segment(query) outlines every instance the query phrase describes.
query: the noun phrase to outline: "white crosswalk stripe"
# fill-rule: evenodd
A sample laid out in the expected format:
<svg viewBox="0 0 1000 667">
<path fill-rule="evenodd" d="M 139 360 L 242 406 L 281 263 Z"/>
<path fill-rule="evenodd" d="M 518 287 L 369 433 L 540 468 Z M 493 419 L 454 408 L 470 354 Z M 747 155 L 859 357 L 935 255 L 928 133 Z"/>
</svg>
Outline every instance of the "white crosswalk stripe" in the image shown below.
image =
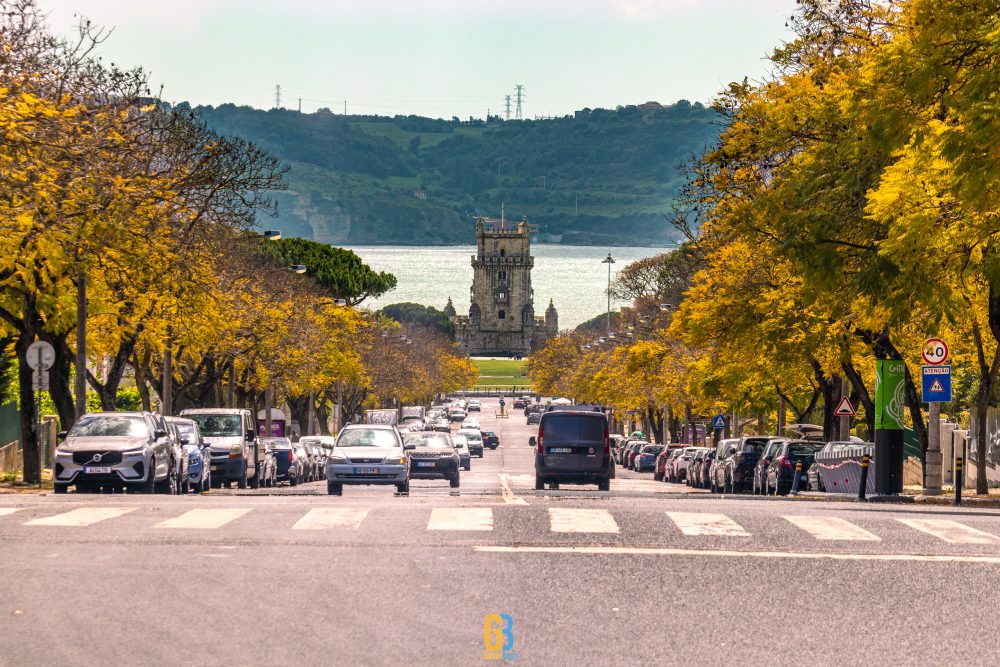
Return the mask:
<svg viewBox="0 0 1000 667">
<path fill-rule="evenodd" d="M 804 516 L 784 516 L 783 518 L 799 528 L 807 532 L 818 540 L 869 541 L 881 541 L 879 537 L 860 527 L 841 518 L 834 517 Z"/>
<path fill-rule="evenodd" d="M 493 514 L 491 508 L 433 508 L 427 526 L 427 530 L 481 531 L 493 531 Z"/>
<path fill-rule="evenodd" d="M 548 510 L 550 521 L 550 528 L 553 532 L 574 533 L 619 533 L 619 528 L 614 518 L 609 511 L 602 509 L 556 508 L 551 508 Z"/>
<path fill-rule="evenodd" d="M 724 514 L 711 513 L 673 512 L 666 512 L 667 515 L 684 534 L 690 536 L 708 536 L 745 537 L 750 535 L 738 524 Z"/>
<path fill-rule="evenodd" d="M 370 511 L 366 508 L 313 508 L 295 523 L 292 529 L 305 530 L 344 529 L 357 529 Z"/>
<path fill-rule="evenodd" d="M 942 519 L 907 519 L 897 518 L 896 520 L 910 527 L 931 535 L 951 544 L 991 544 L 1000 543 L 1000 537 L 970 527 L 952 520 Z"/>
<path fill-rule="evenodd" d="M 223 508 L 219 509 L 194 509 L 171 519 L 166 520 L 156 524 L 156 528 L 205 529 L 212 529 L 221 527 L 248 513 L 251 509 L 243 508 Z"/>
<path fill-rule="evenodd" d="M 16 512 L 22 508 L 0 508 L 0 517 L 7 516 Z"/>
<path fill-rule="evenodd" d="M 85 508 L 79 508 L 60 514 L 28 521 L 23 525 L 34 526 L 49 526 L 80 527 L 89 526 L 109 519 L 116 518 L 133 511 L 135 508 L 106 508 L 89 507 Z"/>
</svg>

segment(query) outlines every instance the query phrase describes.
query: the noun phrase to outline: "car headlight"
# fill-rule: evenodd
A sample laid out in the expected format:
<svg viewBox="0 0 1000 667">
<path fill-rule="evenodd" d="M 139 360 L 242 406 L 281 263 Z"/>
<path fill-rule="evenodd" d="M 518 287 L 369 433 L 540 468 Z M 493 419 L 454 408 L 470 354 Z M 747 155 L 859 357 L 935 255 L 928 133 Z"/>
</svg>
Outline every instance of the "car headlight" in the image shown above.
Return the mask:
<svg viewBox="0 0 1000 667">
<path fill-rule="evenodd" d="M 237 444 L 231 447 L 229 454 L 229 458 L 242 458 L 243 454 L 243 450 L 241 445 Z"/>
<path fill-rule="evenodd" d="M 190 455 L 189 458 L 189 463 L 192 464 L 196 464 L 200 462 L 200 457 L 196 455 Z"/>
<path fill-rule="evenodd" d="M 392 465 L 406 465 L 406 458 L 401 456 L 402 457 L 387 457 L 383 464 Z"/>
<path fill-rule="evenodd" d="M 122 454 L 124 456 L 141 456 L 145 455 L 146 451 L 145 447 L 141 447 L 123 451 Z"/>
<path fill-rule="evenodd" d="M 346 457 L 332 456 L 328 458 L 327 463 L 337 465 L 347 465 L 348 461 Z"/>
<path fill-rule="evenodd" d="M 55 453 L 56 457 L 71 457 L 72 455 L 72 451 L 68 450 L 63 450 L 57 449 Z"/>
</svg>

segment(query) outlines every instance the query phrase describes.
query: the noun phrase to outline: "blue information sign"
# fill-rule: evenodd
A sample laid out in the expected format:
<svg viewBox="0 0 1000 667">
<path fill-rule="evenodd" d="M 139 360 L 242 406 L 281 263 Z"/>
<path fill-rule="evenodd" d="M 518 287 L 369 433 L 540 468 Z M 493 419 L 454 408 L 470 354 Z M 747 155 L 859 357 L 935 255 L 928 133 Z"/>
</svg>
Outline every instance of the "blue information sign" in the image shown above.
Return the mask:
<svg viewBox="0 0 1000 667">
<path fill-rule="evenodd" d="M 923 401 L 929 403 L 950 402 L 952 398 L 951 365 L 924 365 L 922 369 L 922 387 Z"/>
<path fill-rule="evenodd" d="M 724 415 L 718 415 L 713 418 L 712 424 L 712 428 L 716 430 L 721 430 L 725 429 L 726 425 L 726 420 Z"/>
</svg>

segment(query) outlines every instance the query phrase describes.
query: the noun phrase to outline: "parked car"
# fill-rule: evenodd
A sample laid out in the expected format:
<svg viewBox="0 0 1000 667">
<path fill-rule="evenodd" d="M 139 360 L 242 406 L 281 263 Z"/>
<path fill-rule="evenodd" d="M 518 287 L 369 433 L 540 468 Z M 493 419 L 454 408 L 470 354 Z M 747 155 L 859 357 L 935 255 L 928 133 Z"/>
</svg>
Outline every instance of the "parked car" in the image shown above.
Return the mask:
<svg viewBox="0 0 1000 667">
<path fill-rule="evenodd" d="M 698 488 L 701 478 L 702 468 L 705 461 L 707 452 L 706 448 L 698 447 L 692 456 L 688 466 L 688 474 L 685 483 L 694 488 Z"/>
<path fill-rule="evenodd" d="M 626 452 L 626 460 L 625 465 L 627 469 L 635 470 L 635 460 L 644 445 L 649 444 L 643 440 L 638 441 L 633 441 Z"/>
<path fill-rule="evenodd" d="M 669 444 L 663 448 L 657 456 L 653 472 L 654 472 L 654 481 L 663 481 L 665 478 L 665 465 L 671 454 L 671 453 L 684 445 L 678 444 Z"/>
<path fill-rule="evenodd" d="M 783 443 L 787 442 L 789 438 L 771 437 L 768 441 L 754 469 L 754 475 L 752 483 L 752 492 L 755 494 L 765 494 L 765 480 L 768 468 L 775 455 Z"/>
<path fill-rule="evenodd" d="M 434 433 L 413 433 L 404 436 L 404 444 L 416 446 L 410 453 L 410 479 L 444 479 L 449 480 L 451 488 L 460 488 L 460 457 L 450 436 L 446 434 Z"/>
<path fill-rule="evenodd" d="M 276 463 L 276 481 L 280 482 L 284 481 L 295 487 L 304 478 L 304 463 L 301 457 L 296 457 L 294 444 L 287 438 L 270 438 L 268 442 Z"/>
<path fill-rule="evenodd" d="M 498 449 L 500 443 L 499 436 L 495 432 L 489 431 L 481 431 L 483 439 L 484 445 L 492 450 Z"/>
<path fill-rule="evenodd" d="M 303 472 L 300 482 L 307 483 L 314 481 L 315 471 L 315 464 L 312 451 L 302 440 L 292 443 L 295 455 L 302 462 Z"/>
<path fill-rule="evenodd" d="M 265 454 L 260 466 L 260 488 L 272 488 L 277 486 L 277 460 L 272 447 L 270 439 L 263 439 L 263 443 Z"/>
<path fill-rule="evenodd" d="M 166 417 L 167 421 L 174 425 L 179 434 L 182 449 L 188 460 L 188 477 L 189 487 L 198 493 L 207 492 L 211 487 L 211 449 L 201 436 L 197 422 L 188 418 L 176 417 Z"/>
<path fill-rule="evenodd" d="M 467 405 L 467 412 L 481 412 L 481 402 L 477 399 L 471 399 Z"/>
<path fill-rule="evenodd" d="M 484 439 L 480 430 L 473 428 L 462 428 L 456 433 L 465 436 L 471 455 L 482 458 L 484 455 Z"/>
<path fill-rule="evenodd" d="M 358 425 L 346 425 L 341 431 L 327 465 L 327 490 L 329 495 L 342 495 L 343 485 L 395 485 L 399 493 L 409 493 L 409 469 L 407 449 L 414 449 L 413 445 L 405 446 L 396 428 L 390 425 Z"/>
<path fill-rule="evenodd" d="M 709 447 L 699 448 L 699 451 L 704 452 L 701 465 L 698 471 L 698 475 L 695 479 L 688 478 L 694 488 L 700 488 L 704 489 L 709 487 L 712 466 L 716 456 L 716 452 L 714 448 Z"/>
<path fill-rule="evenodd" d="M 452 437 L 452 441 L 455 448 L 459 455 L 460 460 L 460 464 L 463 470 L 469 471 L 471 468 L 471 453 L 468 447 L 468 443 L 464 435 L 454 435 Z"/>
<path fill-rule="evenodd" d="M 209 444 L 212 458 L 211 464 L 212 482 L 215 486 L 225 485 L 229 489 L 234 481 L 240 489 L 260 485 L 257 476 L 258 463 L 263 459 L 265 452 L 257 434 L 256 423 L 251 410 L 241 409 L 209 408 L 207 409 L 186 409 L 181 411 L 180 416 L 190 418 L 198 423 L 203 439 Z"/>
<path fill-rule="evenodd" d="M 597 483 L 599 491 L 609 491 L 613 467 L 610 448 L 609 424 L 604 413 L 587 411 L 555 411 L 545 413 L 541 418 L 537 435 L 530 438 L 529 443 L 536 447 L 535 460 L 535 490 L 542 490 L 546 483 L 557 489 L 561 482 L 580 484 Z"/>
<path fill-rule="evenodd" d="M 765 483 L 766 492 L 776 495 L 786 495 L 791 491 L 796 474 L 796 468 L 798 461 L 803 462 L 799 482 L 801 491 L 805 489 L 808 482 L 807 475 L 808 469 L 814 461 L 815 454 L 823 448 L 826 443 L 814 440 L 792 440 L 783 443 L 768 467 Z"/>
<path fill-rule="evenodd" d="M 166 429 L 172 444 L 173 454 L 172 454 L 176 469 L 175 474 L 175 485 L 174 494 L 186 494 L 190 492 L 191 486 L 189 476 L 189 458 L 184 448 L 181 435 L 175 423 L 168 421 L 166 417 L 154 413 L 154 417 L 157 421 L 158 426 Z"/>
<path fill-rule="evenodd" d="M 720 490 L 724 493 L 748 492 L 752 490 L 754 471 L 759 460 L 770 439 L 769 436 L 745 436 L 734 443 L 728 445 L 722 458 L 717 450 L 714 472 L 714 490 Z"/>
<path fill-rule="evenodd" d="M 56 448 L 54 470 L 54 493 L 65 494 L 70 486 L 75 486 L 77 492 L 93 491 L 103 486 L 124 487 L 143 493 L 173 493 L 176 488 L 176 462 L 172 459 L 175 451 L 166 431 L 159 428 L 150 412 L 104 412 L 84 414 L 69 432 L 59 433 L 60 442 Z"/>
<path fill-rule="evenodd" d="M 691 458 L 698 448 L 693 446 L 688 446 L 679 450 L 677 455 L 670 460 L 670 466 L 668 472 L 668 481 L 675 483 L 679 483 L 687 480 L 687 471 Z"/>
<path fill-rule="evenodd" d="M 310 439 L 308 440 L 304 439 L 306 446 L 310 451 L 311 456 L 313 463 L 313 481 L 321 481 L 325 479 L 325 475 L 326 453 L 322 446 L 317 441 Z M 418 429 L 414 432 L 423 432 Z"/>
<path fill-rule="evenodd" d="M 645 445 L 640 450 L 634 459 L 633 464 L 634 470 L 640 473 L 654 471 L 656 466 L 656 460 L 659 454 L 664 450 L 664 446 L 660 445 Z"/>
</svg>

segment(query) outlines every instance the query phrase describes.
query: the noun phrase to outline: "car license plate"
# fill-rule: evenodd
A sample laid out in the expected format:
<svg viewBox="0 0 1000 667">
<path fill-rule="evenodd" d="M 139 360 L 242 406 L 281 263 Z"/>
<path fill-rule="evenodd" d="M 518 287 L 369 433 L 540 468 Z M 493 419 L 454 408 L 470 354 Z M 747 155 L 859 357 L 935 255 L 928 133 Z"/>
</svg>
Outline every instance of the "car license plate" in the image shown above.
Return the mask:
<svg viewBox="0 0 1000 667">
<path fill-rule="evenodd" d="M 549 448 L 549 452 L 553 454 L 568 454 L 572 453 L 572 448 Z"/>
<path fill-rule="evenodd" d="M 371 467 L 354 467 L 354 474 L 379 474 L 380 470 L 379 468 Z"/>
<path fill-rule="evenodd" d="M 417 462 L 417 467 L 434 467 L 436 464 L 433 462 Z"/>
<path fill-rule="evenodd" d="M 83 471 L 87 474 L 110 474 L 113 468 L 104 466 L 92 466 L 90 467 L 85 467 Z"/>
</svg>

